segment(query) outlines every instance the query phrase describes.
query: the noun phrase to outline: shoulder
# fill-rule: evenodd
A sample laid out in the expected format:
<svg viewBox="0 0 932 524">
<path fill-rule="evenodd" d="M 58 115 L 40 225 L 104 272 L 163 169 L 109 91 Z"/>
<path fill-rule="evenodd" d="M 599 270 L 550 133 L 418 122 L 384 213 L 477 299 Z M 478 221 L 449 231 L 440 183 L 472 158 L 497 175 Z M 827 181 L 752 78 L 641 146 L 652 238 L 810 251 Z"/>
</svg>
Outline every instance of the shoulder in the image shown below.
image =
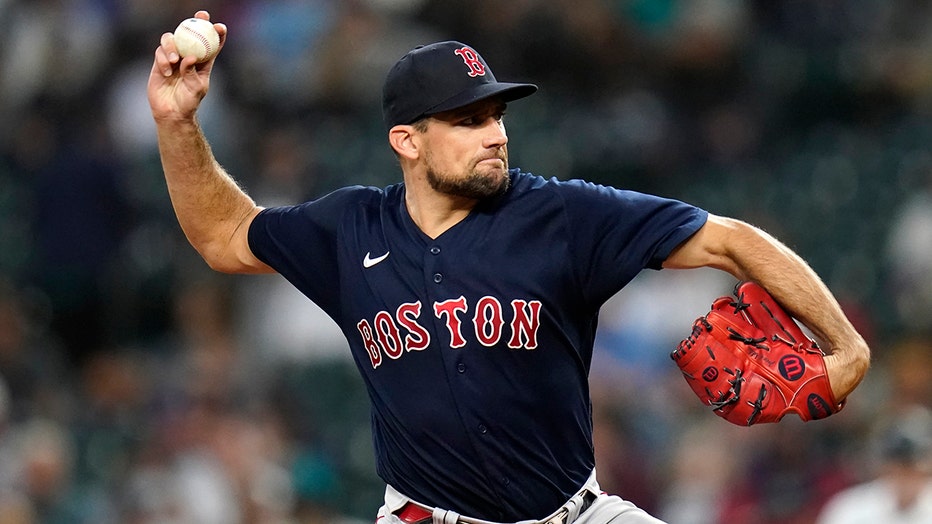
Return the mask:
<svg viewBox="0 0 932 524">
<path fill-rule="evenodd" d="M 510 170 L 512 190 L 516 196 L 530 194 L 559 195 L 566 195 L 570 196 L 574 194 L 583 195 L 589 194 L 594 195 L 606 190 L 617 191 L 611 188 L 579 179 L 562 180 L 555 177 L 547 178 L 515 168 Z"/>
<path fill-rule="evenodd" d="M 276 206 L 263 209 L 252 221 L 248 229 L 250 243 L 256 245 L 263 239 L 269 239 L 277 237 L 302 237 L 313 232 L 331 240 L 349 223 L 379 223 L 383 218 L 385 210 L 398 209 L 397 203 L 403 199 L 403 189 L 397 185 L 381 188 L 366 186 L 348 186 L 335 190 L 320 197 L 299 204 Z"/>
<path fill-rule="evenodd" d="M 524 192 L 538 190 L 562 191 L 567 190 L 593 190 L 599 187 L 599 185 L 580 179 L 572 179 L 564 180 L 553 177 L 548 178 L 528 172 L 523 171 L 519 168 L 511 168 L 509 172 L 513 189 L 518 192 Z"/>
<path fill-rule="evenodd" d="M 305 203 L 305 205 L 326 202 L 349 203 L 347 204 L 356 203 L 364 204 L 371 203 L 380 203 L 386 199 L 396 196 L 401 192 L 400 184 L 398 184 L 382 188 L 358 185 L 348 186 L 333 191 L 314 200 Z"/>
<path fill-rule="evenodd" d="M 551 198 L 556 197 L 560 199 L 567 205 L 598 206 L 604 204 L 610 205 L 614 208 L 637 208 L 642 206 L 653 207 L 660 205 L 676 204 L 687 205 L 677 200 L 627 189 L 623 189 L 578 178 L 570 179 L 547 178 L 517 169 L 511 169 L 514 197 L 529 195 L 534 195 Z"/>
<path fill-rule="evenodd" d="M 363 207 L 380 206 L 388 200 L 401 198 L 402 191 L 399 184 L 382 188 L 367 186 L 357 185 L 340 188 L 316 198 L 299 204 L 276 206 L 267 208 L 262 211 L 261 215 L 286 214 L 299 214 L 342 213 Z"/>
</svg>

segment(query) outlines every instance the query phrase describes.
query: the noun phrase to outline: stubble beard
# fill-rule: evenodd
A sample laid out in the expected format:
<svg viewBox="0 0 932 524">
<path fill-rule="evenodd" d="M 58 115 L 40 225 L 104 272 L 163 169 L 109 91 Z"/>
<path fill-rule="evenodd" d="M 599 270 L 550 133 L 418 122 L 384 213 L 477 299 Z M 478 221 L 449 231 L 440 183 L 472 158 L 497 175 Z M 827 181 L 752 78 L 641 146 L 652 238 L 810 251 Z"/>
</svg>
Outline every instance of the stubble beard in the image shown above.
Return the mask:
<svg viewBox="0 0 932 524">
<path fill-rule="evenodd" d="M 428 161 L 426 175 L 427 180 L 433 190 L 448 195 L 478 200 L 482 200 L 500 195 L 506 192 L 510 185 L 510 177 L 508 173 L 508 165 L 507 156 L 498 157 L 503 161 L 504 165 L 502 169 L 495 169 L 482 173 L 476 164 L 472 165 L 464 176 L 457 176 L 444 172 L 440 172 L 433 167 L 432 162 Z"/>
</svg>

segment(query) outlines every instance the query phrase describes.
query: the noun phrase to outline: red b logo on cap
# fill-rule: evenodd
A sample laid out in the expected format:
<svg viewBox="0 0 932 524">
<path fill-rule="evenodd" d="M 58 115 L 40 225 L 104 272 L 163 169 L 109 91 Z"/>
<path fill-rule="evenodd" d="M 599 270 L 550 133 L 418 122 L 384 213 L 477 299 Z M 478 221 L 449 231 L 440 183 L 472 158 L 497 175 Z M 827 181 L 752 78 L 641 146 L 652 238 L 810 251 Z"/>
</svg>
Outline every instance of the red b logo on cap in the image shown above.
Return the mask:
<svg viewBox="0 0 932 524">
<path fill-rule="evenodd" d="M 478 55 L 475 51 L 468 47 L 464 47 L 456 50 L 455 53 L 463 59 L 465 64 L 469 67 L 468 75 L 471 77 L 484 76 L 487 70 L 480 60 Z"/>
</svg>

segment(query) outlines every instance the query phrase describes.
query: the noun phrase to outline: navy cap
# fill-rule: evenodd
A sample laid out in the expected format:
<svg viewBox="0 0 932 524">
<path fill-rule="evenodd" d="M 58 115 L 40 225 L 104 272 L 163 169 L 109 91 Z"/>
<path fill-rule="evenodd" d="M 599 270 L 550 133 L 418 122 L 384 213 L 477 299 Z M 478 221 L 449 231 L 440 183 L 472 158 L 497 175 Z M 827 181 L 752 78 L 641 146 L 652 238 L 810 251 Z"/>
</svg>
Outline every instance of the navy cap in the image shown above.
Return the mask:
<svg viewBox="0 0 932 524">
<path fill-rule="evenodd" d="M 922 467 L 932 466 L 932 410 L 920 405 L 914 405 L 903 408 L 903 412 L 887 427 L 880 437 L 880 451 L 883 458 L 892 462 L 916 465 Z"/>
<path fill-rule="evenodd" d="M 530 95 L 537 91 L 537 86 L 532 84 L 498 82 L 483 58 L 469 46 L 455 41 L 445 41 L 415 48 L 399 60 L 388 73 L 383 88 L 383 117 L 387 128 L 402 124 L 410 124 L 426 116 L 458 108 L 494 96 L 499 96 L 507 103 Z"/>
</svg>

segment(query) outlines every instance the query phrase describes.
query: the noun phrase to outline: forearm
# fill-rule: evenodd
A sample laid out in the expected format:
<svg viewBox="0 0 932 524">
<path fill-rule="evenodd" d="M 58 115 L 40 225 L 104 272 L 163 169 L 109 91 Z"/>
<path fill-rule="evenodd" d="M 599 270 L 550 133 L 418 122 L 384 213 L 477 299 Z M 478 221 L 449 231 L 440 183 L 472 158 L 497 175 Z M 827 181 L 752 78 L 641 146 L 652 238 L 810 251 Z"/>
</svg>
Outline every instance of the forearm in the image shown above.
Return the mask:
<svg viewBox="0 0 932 524">
<path fill-rule="evenodd" d="M 195 119 L 156 119 L 158 140 L 164 174 L 175 214 L 188 240 L 212 268 L 226 272 L 248 272 L 265 271 L 263 267 L 257 267 L 251 254 L 242 252 L 246 244 L 242 239 L 250 222 L 260 209 L 217 162 L 204 135 Z"/>
<path fill-rule="evenodd" d="M 732 221 L 728 226 L 728 241 L 724 243 L 724 260 L 729 261 L 724 268 L 740 279 L 755 281 L 765 288 L 793 316 L 810 329 L 827 353 L 826 364 L 837 401 L 845 398 L 862 380 L 869 365 L 870 353 L 867 344 L 845 315 L 841 307 L 829 289 L 805 261 L 782 243 L 761 230 L 737 221 Z"/>
</svg>

